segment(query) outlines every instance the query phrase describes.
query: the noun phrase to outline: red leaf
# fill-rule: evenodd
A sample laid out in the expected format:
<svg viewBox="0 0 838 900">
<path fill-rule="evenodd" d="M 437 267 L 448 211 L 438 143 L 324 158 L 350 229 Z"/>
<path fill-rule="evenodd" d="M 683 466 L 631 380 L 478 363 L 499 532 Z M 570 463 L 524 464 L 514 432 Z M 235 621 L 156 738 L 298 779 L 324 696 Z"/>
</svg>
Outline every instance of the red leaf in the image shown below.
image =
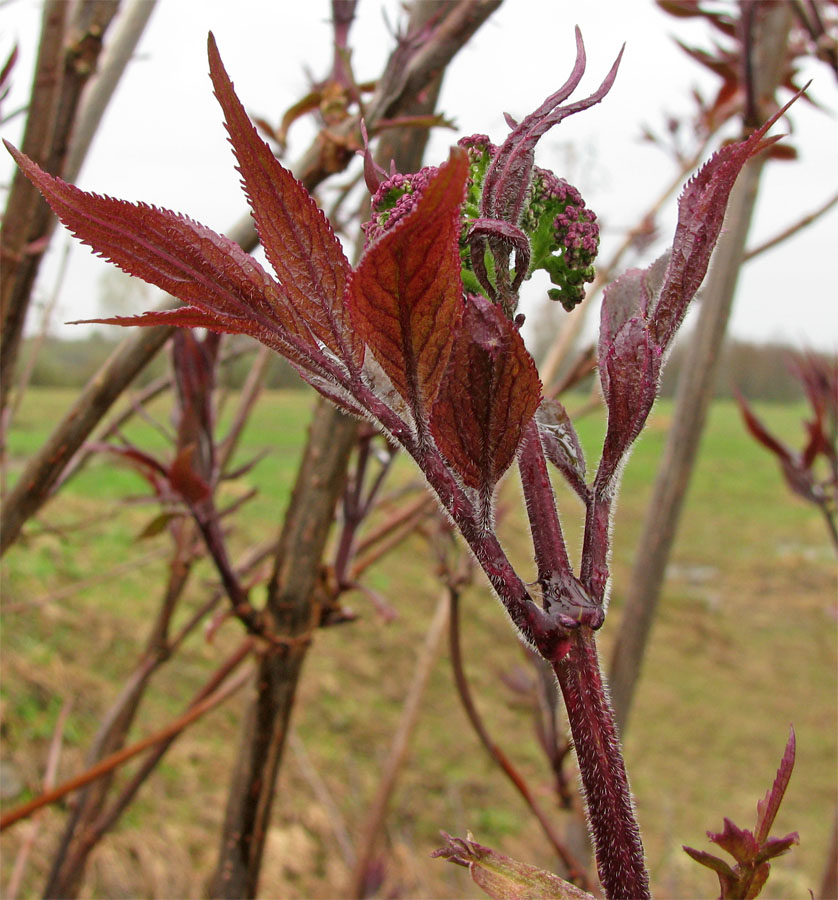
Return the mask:
<svg viewBox="0 0 838 900">
<path fill-rule="evenodd" d="M 105 324 L 153 326 L 204 327 L 216 332 L 250 335 L 288 358 L 306 380 L 335 368 L 309 333 L 308 328 L 285 297 L 280 286 L 238 244 L 181 215 L 142 204 L 134 204 L 86 192 L 49 175 L 7 143 L 7 148 L 65 225 L 104 258 L 188 304 L 184 309 L 150 312 L 138 317 L 116 317 L 89 321 Z"/>
<path fill-rule="evenodd" d="M 793 146 L 785 144 L 778 144 L 768 149 L 768 154 L 769 158 L 780 161 L 796 161 L 799 157 L 798 149 Z"/>
<path fill-rule="evenodd" d="M 816 481 L 805 457 L 799 457 L 771 434 L 752 410 L 743 396 L 737 391 L 735 395 L 748 430 L 754 438 L 777 457 L 783 475 L 789 488 L 807 501 L 817 503 Z"/>
<path fill-rule="evenodd" d="M 419 434 L 425 433 L 429 413 L 443 377 L 463 308 L 458 241 L 461 224 L 460 210 L 468 168 L 468 157 L 461 148 L 452 148 L 450 159 L 429 181 L 415 209 L 368 248 L 349 282 L 348 295 L 353 323 L 396 389 L 407 402 L 414 416 Z"/>
<path fill-rule="evenodd" d="M 281 312 L 281 288 L 261 267 L 233 241 L 184 216 L 141 203 L 135 204 L 83 191 L 46 173 L 24 155 L 7 143 L 7 148 L 23 171 L 43 194 L 58 217 L 72 232 L 99 255 L 111 261 L 128 273 L 158 287 L 187 304 L 192 304 L 215 315 L 243 316 L 260 321 L 266 326 L 284 323 L 289 317 Z"/>
<path fill-rule="evenodd" d="M 773 144 L 779 137 L 765 138 L 766 133 L 796 99 L 797 95 L 746 140 L 724 147 L 715 153 L 687 184 L 679 200 L 679 215 L 673 242 L 671 255 L 659 296 L 650 312 L 651 328 L 654 338 L 662 349 L 667 348 L 705 276 L 712 252 L 721 230 L 730 193 L 738 174 L 750 158 Z"/>
<path fill-rule="evenodd" d="M 601 363 L 608 355 L 618 334 L 630 319 L 637 318 L 646 319 L 657 295 L 660 291 L 669 263 L 669 254 L 665 253 L 645 269 L 630 269 L 607 287 L 602 305 L 599 337 L 597 354 L 600 365 L 600 372 L 604 396 L 607 404 L 610 391 L 610 383 Z"/>
<path fill-rule="evenodd" d="M 136 316 L 121 316 L 72 322 L 67 324 L 106 324 L 127 327 L 135 326 L 144 327 L 165 326 L 187 328 L 204 328 L 217 333 L 241 334 L 251 336 L 286 358 L 307 382 L 314 383 L 315 379 L 329 377 L 318 365 L 317 359 L 312 359 L 310 355 L 299 350 L 296 344 L 289 343 L 290 337 L 273 329 L 267 328 L 250 318 L 207 312 L 195 306 L 186 306 L 175 309 L 150 311 Z"/>
<path fill-rule="evenodd" d="M 761 844 L 766 841 L 787 787 L 794 767 L 796 744 L 794 729 L 790 727 L 790 733 L 780 765 L 771 788 L 766 794 L 762 801 L 758 802 L 757 809 L 758 813 L 755 834 L 757 841 Z"/>
<path fill-rule="evenodd" d="M 620 462 L 630 446 L 642 429 L 656 398 L 663 358 L 662 352 L 651 337 L 646 321 L 640 316 L 629 319 L 616 335 L 600 365 L 601 379 L 608 409 L 608 422 L 601 460 L 595 480 L 595 490 L 599 496 L 604 496 L 619 471 Z"/>
<path fill-rule="evenodd" d="M 645 270 L 630 270 L 606 290 L 602 306 L 598 358 L 603 392 L 609 411 L 609 423 L 603 455 L 595 483 L 599 496 L 609 487 L 629 446 L 642 428 L 654 402 L 662 358 L 703 279 L 721 229 L 731 189 L 741 169 L 752 156 L 773 144 L 777 138 L 765 138 L 766 132 L 788 108 L 789 103 L 746 140 L 726 147 L 716 153 L 688 183 L 679 200 L 679 216 L 671 250 Z"/>
<path fill-rule="evenodd" d="M 541 386 L 535 365 L 514 325 L 504 316 L 502 310 L 483 297 L 471 297 L 468 302 L 452 352 L 445 378 L 432 413 L 431 431 L 439 447 L 468 486 L 479 489 L 485 498 L 513 460 L 523 434 L 541 399 Z"/>
<path fill-rule="evenodd" d="M 681 848 L 693 859 L 697 862 L 707 867 L 735 882 L 737 877 L 733 869 L 723 860 L 714 856 L 708 852 L 685 846 Z"/>
<path fill-rule="evenodd" d="M 94 442 L 86 445 L 89 450 L 96 452 L 109 453 L 113 454 L 126 462 L 149 483 L 157 496 L 162 498 L 167 493 L 168 485 L 168 472 L 165 466 L 150 454 L 132 445 L 122 446 Z"/>
<path fill-rule="evenodd" d="M 363 358 L 363 344 L 351 328 L 344 307 L 344 292 L 350 266 L 328 221 L 304 187 L 278 162 L 270 148 L 260 137 L 247 115 L 222 64 L 214 38 L 210 35 L 208 45 L 210 72 L 216 95 L 224 113 L 227 127 L 262 244 L 290 303 L 315 336 L 344 362 L 359 368 Z"/>
<path fill-rule="evenodd" d="M 707 832 L 708 838 L 714 843 L 721 847 L 733 856 L 737 862 L 744 865 L 753 861 L 759 849 L 759 843 L 749 830 L 740 828 L 725 816 L 723 832 L 717 833 Z"/>
<path fill-rule="evenodd" d="M 756 440 L 777 456 L 780 462 L 785 465 L 793 463 L 793 455 L 789 449 L 772 435 L 753 411 L 745 398 L 738 390 L 734 392 L 747 429 Z"/>
<path fill-rule="evenodd" d="M 177 491 L 184 499 L 191 503 L 199 503 L 208 497 L 211 492 L 210 486 L 197 471 L 194 457 L 196 449 L 194 444 L 186 447 L 177 454 L 169 469 L 169 482 L 173 490 Z"/>
<path fill-rule="evenodd" d="M 768 838 L 762 845 L 759 852 L 755 858 L 755 862 L 760 863 L 784 854 L 790 850 L 792 846 L 799 845 L 800 841 L 798 832 L 792 832 L 781 838 Z"/>
</svg>

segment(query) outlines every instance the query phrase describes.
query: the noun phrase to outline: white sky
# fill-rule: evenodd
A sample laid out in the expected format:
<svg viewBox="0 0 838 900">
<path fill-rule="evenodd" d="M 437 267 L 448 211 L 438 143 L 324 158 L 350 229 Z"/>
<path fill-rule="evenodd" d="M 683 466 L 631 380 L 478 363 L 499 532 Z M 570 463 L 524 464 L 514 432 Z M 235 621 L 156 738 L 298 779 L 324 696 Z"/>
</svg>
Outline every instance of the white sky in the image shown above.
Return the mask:
<svg viewBox="0 0 838 900">
<path fill-rule="evenodd" d="M 688 43 L 708 45 L 704 24 L 664 16 L 651 0 L 507 0 L 448 69 L 439 108 L 458 123 L 458 135 L 485 132 L 498 144 L 508 132 L 501 113 L 524 116 L 566 79 L 574 57 L 573 24 L 581 26 L 588 53 L 588 70 L 577 96 L 585 96 L 600 83 L 624 40 L 628 45 L 615 86 L 602 104 L 561 124 L 539 144 L 536 162 L 573 182 L 601 219 L 603 259 L 675 172 L 664 152 L 638 140 L 644 122 L 660 132 L 665 114 L 689 111 L 689 89 L 698 84 L 709 98 L 717 80 L 685 57 L 669 37 L 675 33 Z M 331 56 L 328 0 L 277 3 L 266 0 L 159 0 L 134 61 L 123 76 L 78 181 L 80 187 L 130 200 L 142 200 L 185 213 L 220 232 L 237 220 L 246 208 L 207 73 L 206 34 L 213 29 L 226 66 L 247 109 L 273 122 L 309 89 L 306 69 L 319 79 L 328 72 Z M 750 263 L 742 274 L 730 329 L 733 336 L 759 341 L 772 339 L 834 351 L 838 348 L 837 210 L 833 210 L 812 227 Z M 833 195 L 837 187 L 838 93 L 834 76 L 823 66 L 811 64 L 800 79 L 815 78 L 811 92 L 825 111 L 798 103 L 791 116 L 801 160 L 768 165 L 752 229 L 751 246 L 774 234 Z M 362 82 L 379 74 L 392 43 L 387 24 L 401 21 L 397 0 L 361 0 L 351 37 L 356 78 Z M 3 60 L 16 40 L 21 53 L 7 112 L 26 102 L 39 33 L 41 4 L 35 0 L 14 0 L 0 10 L 0 54 Z M 77 244 L 62 291 L 57 321 L 103 314 L 97 300 L 104 263 Z M 301 122 L 293 128 L 287 160 L 293 160 L 306 148 L 314 132 L 312 124 Z M 68 237 L 59 231 L 39 285 L 41 297 L 53 286 L 58 251 Z M 454 133 L 440 130 L 433 137 L 427 161 L 443 160 Z M 670 239 L 676 212 L 674 198 L 660 219 L 663 235 Z M 21 116 L 2 129 L 2 136 L 19 145 L 23 124 Z M 0 159 L 0 182 L 9 183 L 10 160 Z M 663 248 L 662 242 L 648 252 L 651 259 Z M 62 334 L 80 333 L 59 325 Z"/>
</svg>

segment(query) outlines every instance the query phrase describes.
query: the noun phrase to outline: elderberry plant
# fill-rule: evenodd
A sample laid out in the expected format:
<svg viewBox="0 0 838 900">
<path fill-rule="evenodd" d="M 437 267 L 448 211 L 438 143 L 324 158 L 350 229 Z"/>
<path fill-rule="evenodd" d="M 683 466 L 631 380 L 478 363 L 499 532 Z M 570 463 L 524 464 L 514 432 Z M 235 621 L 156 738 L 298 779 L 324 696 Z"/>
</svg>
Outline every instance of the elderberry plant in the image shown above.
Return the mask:
<svg viewBox="0 0 838 900">
<path fill-rule="evenodd" d="M 574 188 L 534 163 L 535 144 L 554 124 L 603 100 L 615 79 L 619 57 L 596 93 L 566 104 L 586 69 L 584 48 L 577 28 L 577 58 L 567 83 L 520 123 L 506 117 L 512 131 L 498 148 L 482 135 L 461 141 L 441 166 L 381 180 L 367 157 L 365 169 L 375 194 L 366 250 L 353 270 L 329 224 L 313 200 L 263 142 L 243 110 L 210 35 L 210 73 L 272 275 L 231 241 L 181 214 L 85 192 L 47 174 L 15 149 L 9 150 L 67 227 L 104 258 L 183 301 L 181 308 L 95 321 L 124 325 L 171 325 L 252 336 L 286 357 L 308 383 L 344 410 L 373 422 L 412 457 L 485 573 L 520 635 L 552 665 L 562 690 L 580 770 L 600 878 L 607 897 L 649 897 L 648 877 L 616 730 L 597 661 L 595 634 L 605 619 L 611 510 L 622 462 L 645 423 L 655 399 L 665 353 L 706 271 L 734 180 L 747 160 L 777 139 L 764 136 L 777 116 L 746 140 L 721 149 L 691 180 L 680 197 L 678 222 L 671 251 L 647 269 L 630 271 L 606 290 L 597 358 L 609 420 L 600 464 L 591 482 L 571 420 L 558 402 L 543 400 L 538 373 L 519 333 L 518 288 L 535 270 L 546 270 L 553 284 L 550 295 L 570 310 L 582 298 L 584 282 L 591 281 L 598 237 L 596 220 Z M 513 568 L 493 529 L 492 500 L 501 475 L 518 461 L 538 573 L 530 584 Z M 546 462 L 554 464 L 586 505 L 586 521 L 581 561 L 577 575 L 568 556 Z"/>
</svg>

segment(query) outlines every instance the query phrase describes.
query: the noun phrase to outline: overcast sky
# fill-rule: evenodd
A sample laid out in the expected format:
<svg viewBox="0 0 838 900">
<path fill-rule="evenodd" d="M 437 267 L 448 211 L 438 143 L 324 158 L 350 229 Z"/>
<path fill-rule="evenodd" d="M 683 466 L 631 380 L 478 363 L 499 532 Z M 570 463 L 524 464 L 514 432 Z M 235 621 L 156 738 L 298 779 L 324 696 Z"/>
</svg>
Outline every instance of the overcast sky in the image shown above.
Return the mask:
<svg viewBox="0 0 838 900">
<path fill-rule="evenodd" d="M 625 40 L 627 49 L 615 87 L 602 104 L 561 124 L 538 145 L 537 162 L 574 182 L 603 224 L 601 256 L 605 257 L 674 173 L 674 166 L 662 151 L 638 140 L 643 123 L 659 131 L 666 114 L 690 110 L 689 91 L 697 84 L 709 97 L 716 80 L 687 58 L 670 39 L 675 32 L 688 43 L 707 43 L 704 25 L 663 15 L 651 0 L 507 0 L 448 69 L 439 108 L 457 123 L 458 134 L 487 133 L 498 144 L 508 132 L 501 113 L 524 116 L 566 79 L 574 58 L 573 25 L 581 26 L 588 53 L 588 70 L 577 96 L 584 96 L 598 85 Z M 185 213 L 220 231 L 232 225 L 246 209 L 207 74 L 206 35 L 211 29 L 246 109 L 273 122 L 309 89 L 307 71 L 320 78 L 328 72 L 331 56 L 328 0 L 273 2 L 266 0 L 159 0 L 136 56 L 124 76 L 77 182 L 81 187 L 130 200 L 142 200 Z M 837 209 L 813 226 L 747 265 L 741 278 L 730 330 L 734 336 L 754 340 L 778 340 L 835 351 L 838 347 Z M 767 166 L 751 233 L 751 245 L 763 241 L 820 204 L 838 188 L 838 133 L 836 80 L 827 68 L 812 63 L 800 78 L 815 78 L 811 92 L 824 111 L 799 103 L 777 132 L 792 129 L 800 160 Z M 393 42 L 388 24 L 401 21 L 396 0 L 361 0 L 351 37 L 356 78 L 363 82 L 379 73 Z M 21 53 L 7 110 L 26 102 L 39 33 L 41 4 L 35 0 L 13 0 L 0 11 L 0 53 L 4 58 L 16 40 Z M 58 317 L 60 321 L 102 314 L 99 283 L 106 264 L 76 245 L 62 292 Z M 313 124 L 301 123 L 293 128 L 287 161 L 301 154 L 313 136 Z M 59 232 L 39 286 L 41 297 L 51 288 L 65 233 Z M 428 159 L 444 159 L 454 133 L 439 130 L 432 139 Z M 676 212 L 674 198 L 661 218 L 662 234 L 671 237 Z M 3 136 L 19 144 L 23 123 L 20 117 L 3 128 Z M 12 166 L 1 159 L 0 178 L 7 185 Z"/>
</svg>

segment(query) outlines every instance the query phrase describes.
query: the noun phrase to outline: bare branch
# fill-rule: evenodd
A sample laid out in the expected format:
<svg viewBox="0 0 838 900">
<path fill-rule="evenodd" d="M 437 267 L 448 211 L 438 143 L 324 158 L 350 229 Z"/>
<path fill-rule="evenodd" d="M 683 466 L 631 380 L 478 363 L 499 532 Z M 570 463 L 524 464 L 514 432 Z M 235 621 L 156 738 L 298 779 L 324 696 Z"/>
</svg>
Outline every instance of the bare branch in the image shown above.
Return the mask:
<svg viewBox="0 0 838 900">
<path fill-rule="evenodd" d="M 76 118 L 82 90 L 96 66 L 104 33 L 118 8 L 118 0 L 83 0 L 75 8 L 59 0 L 51 0 L 45 5 L 43 35 L 22 151 L 29 155 L 28 145 L 35 151 L 34 159 L 47 171 L 60 175 L 64 170 L 70 132 Z M 0 289 L 0 332 L 3 348 L 0 358 L 0 407 L 6 405 L 32 290 L 55 220 L 46 203 L 18 169 L 14 177 L 0 234 L 5 274 Z M 74 19 L 68 23 L 66 16 L 74 10 Z"/>
<path fill-rule="evenodd" d="M 54 787 L 57 773 L 66 722 L 72 707 L 72 700 L 66 700 L 59 711 L 48 753 L 46 769 L 43 782 L 43 790 L 50 790 Z M 9 898 L 15 897 L 19 892 L 29 855 L 37 839 L 41 818 L 40 811 L 32 816 L 29 829 L 19 849 L 5 894 Z"/>
<path fill-rule="evenodd" d="M 751 249 L 747 250 L 743 257 L 743 262 L 748 261 L 783 242 L 814 222 L 827 212 L 838 203 L 838 191 L 830 199 L 783 230 L 769 239 Z"/>
<path fill-rule="evenodd" d="M 201 702 L 192 707 L 164 728 L 108 757 L 79 775 L 48 791 L 3 815 L 0 819 L 0 832 L 30 815 L 43 807 L 57 802 L 68 794 L 85 786 L 110 772 L 135 756 L 154 746 L 178 735 L 188 726 L 206 713 L 220 704 L 245 685 L 253 674 L 249 668 L 224 687 L 217 690 Z M 253 639 L 248 639 L 253 647 Z"/>
<path fill-rule="evenodd" d="M 456 686 L 461 702 L 471 724 L 484 747 L 519 793 L 539 823 L 558 856 L 566 867 L 569 880 L 586 890 L 590 890 L 590 882 L 583 866 L 577 862 L 555 830 L 550 819 L 536 800 L 525 781 L 504 752 L 490 736 L 474 702 L 463 665 L 459 619 L 459 591 L 454 587 L 448 587 L 448 600 L 450 605 L 449 638 L 451 661 Z"/>
<path fill-rule="evenodd" d="M 424 643 L 417 656 L 413 678 L 409 686 L 403 705 L 400 720 L 392 739 L 388 755 L 381 768 L 381 776 L 374 796 L 363 822 L 359 828 L 356 859 L 347 889 L 347 897 L 362 899 L 369 895 L 365 888 L 370 867 L 374 860 L 377 839 L 383 825 L 389 803 L 400 771 L 406 759 L 411 738 L 416 725 L 427 685 L 437 659 L 439 650 L 449 617 L 448 591 L 442 591 L 433 616 L 427 631 Z"/>
</svg>

